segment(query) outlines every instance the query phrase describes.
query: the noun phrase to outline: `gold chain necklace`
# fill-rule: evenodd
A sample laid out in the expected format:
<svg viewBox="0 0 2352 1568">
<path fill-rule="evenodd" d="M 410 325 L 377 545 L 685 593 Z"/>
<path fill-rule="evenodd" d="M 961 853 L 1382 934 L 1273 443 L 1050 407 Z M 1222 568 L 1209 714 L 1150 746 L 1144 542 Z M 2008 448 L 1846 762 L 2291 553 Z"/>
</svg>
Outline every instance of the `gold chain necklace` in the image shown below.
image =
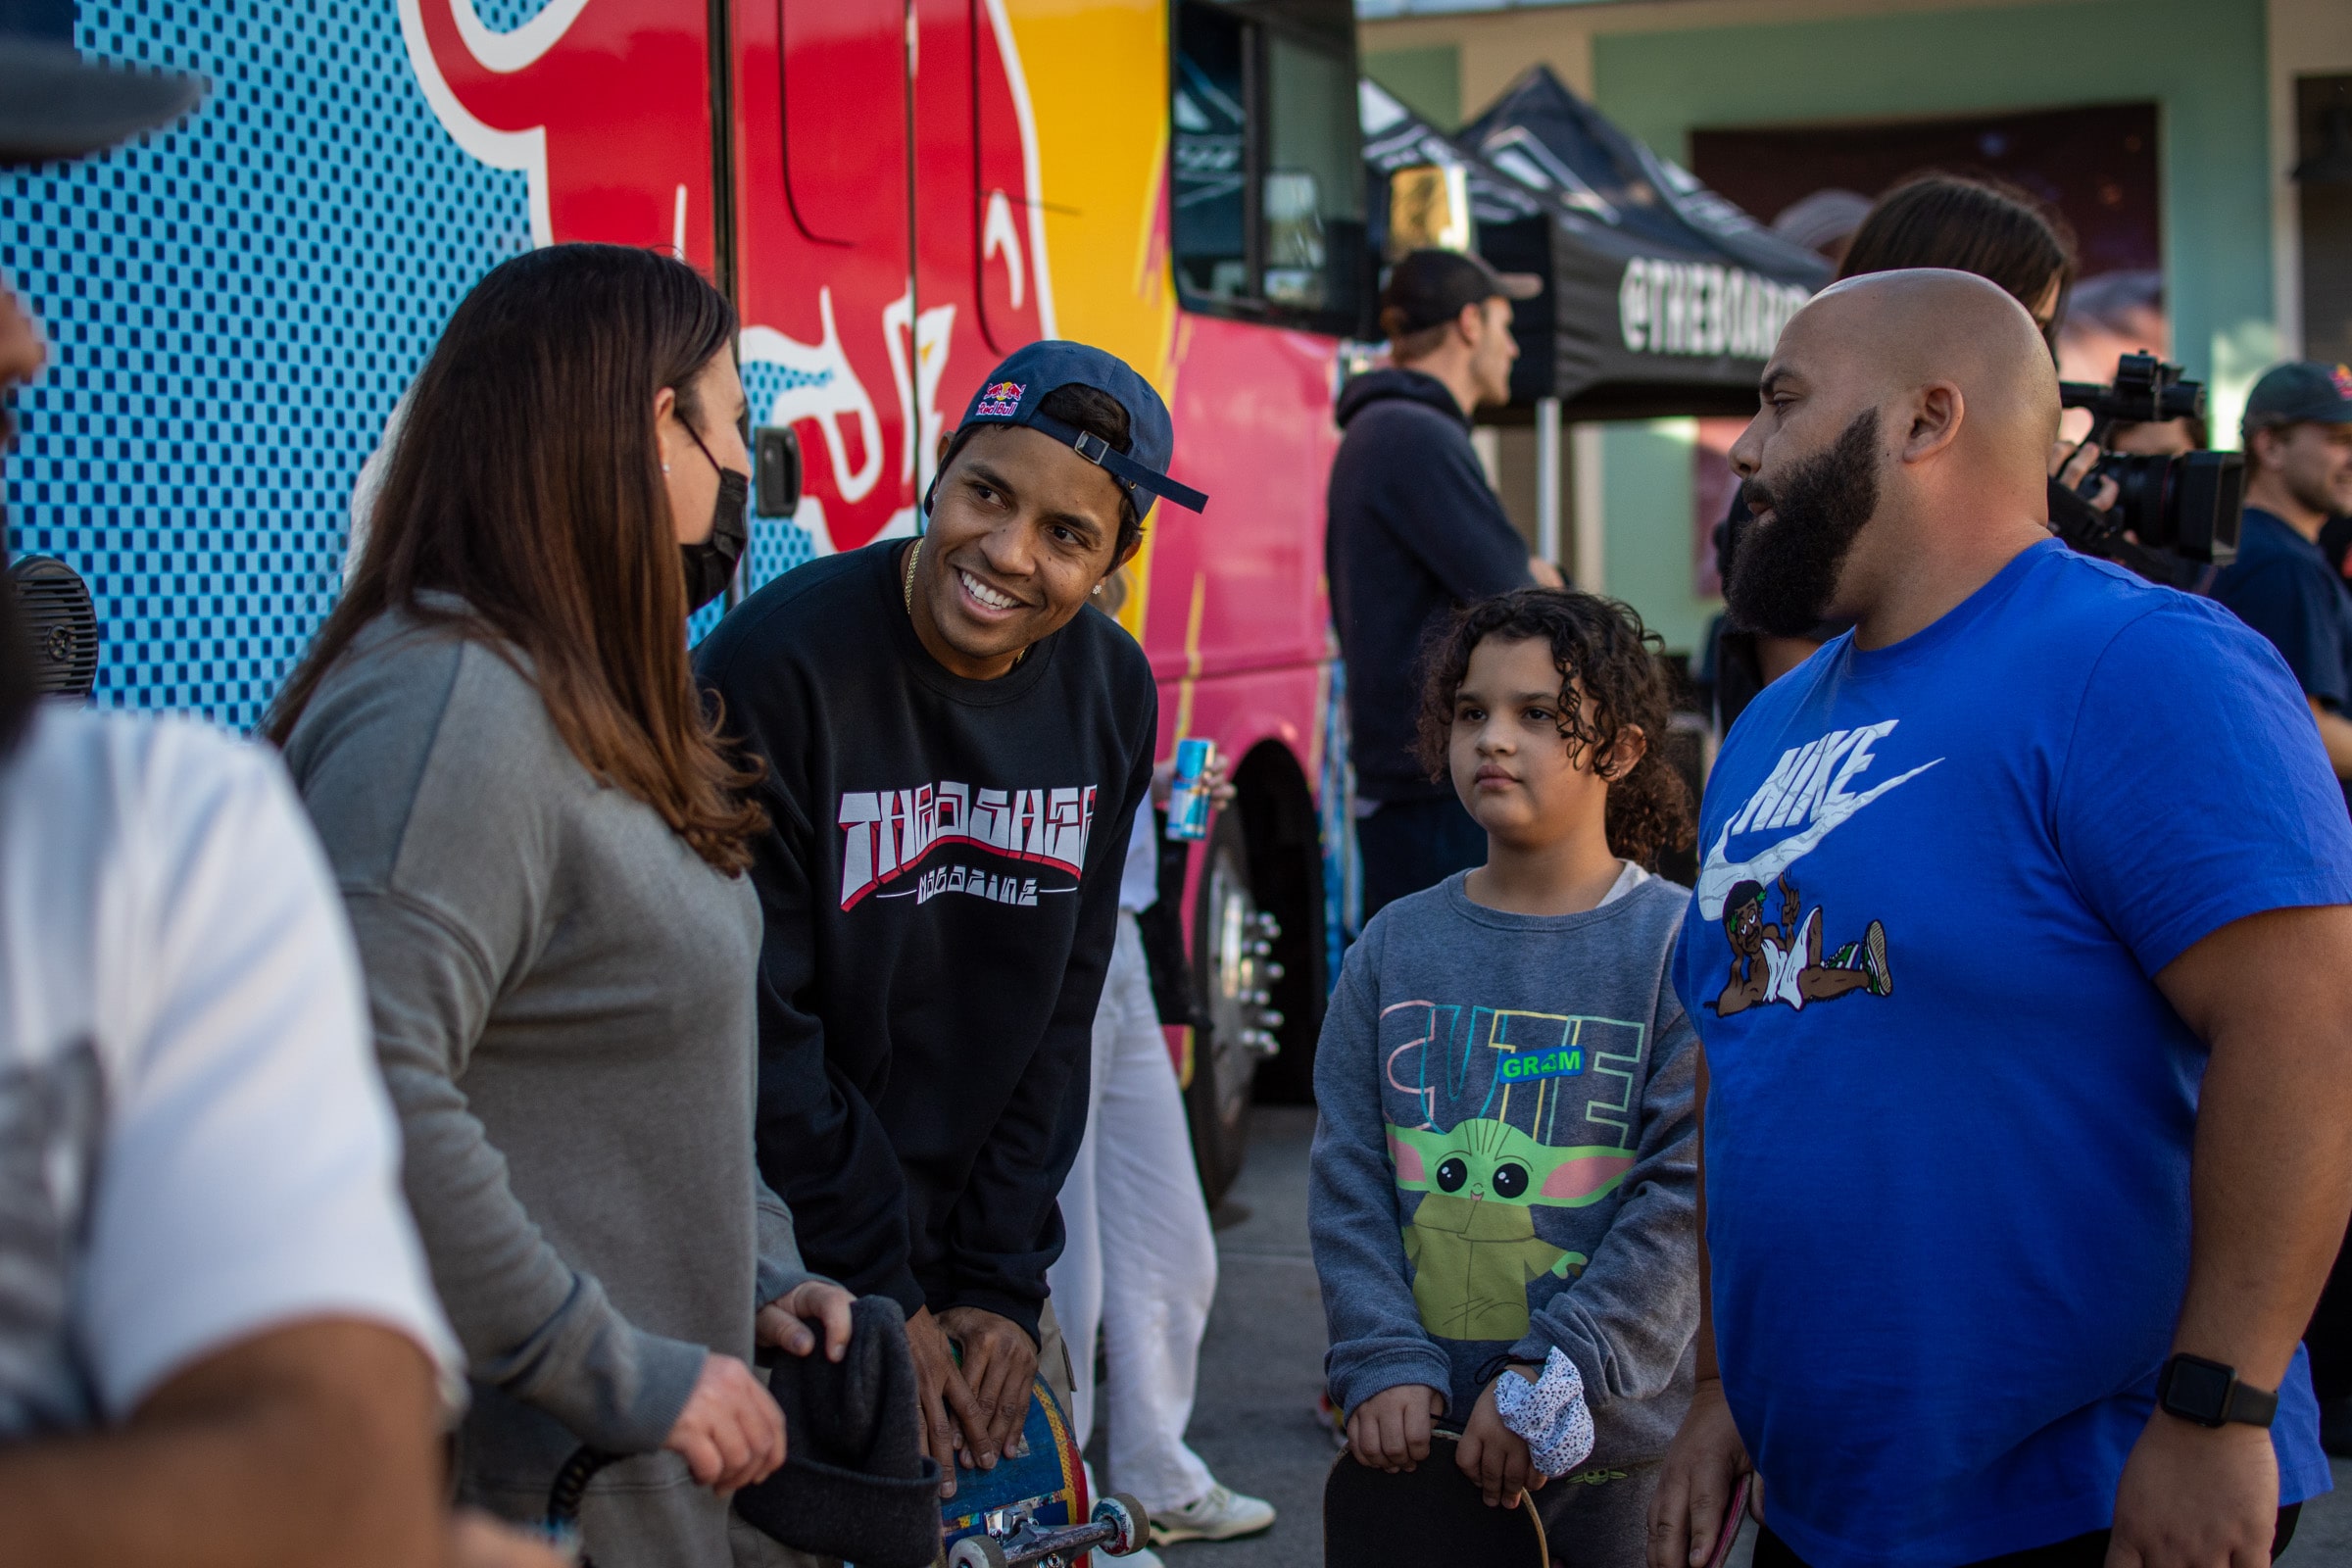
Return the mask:
<svg viewBox="0 0 2352 1568">
<path fill-rule="evenodd" d="M 913 582 L 922 542 L 918 536 L 909 548 L 903 575 L 903 603 L 907 613 L 912 617 L 911 595 Z M 1024 660 L 1027 650 L 1025 646 L 1015 653 L 1010 668 L 1015 667 Z"/>
</svg>

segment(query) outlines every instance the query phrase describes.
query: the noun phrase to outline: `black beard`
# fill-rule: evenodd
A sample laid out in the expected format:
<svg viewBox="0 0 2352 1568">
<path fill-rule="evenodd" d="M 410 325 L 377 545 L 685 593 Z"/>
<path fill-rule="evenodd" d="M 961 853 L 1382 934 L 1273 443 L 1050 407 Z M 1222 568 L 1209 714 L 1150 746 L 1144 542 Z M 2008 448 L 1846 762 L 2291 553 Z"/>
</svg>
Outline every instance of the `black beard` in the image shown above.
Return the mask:
<svg viewBox="0 0 2352 1568">
<path fill-rule="evenodd" d="M 1875 408 L 1856 416 L 1829 448 L 1793 465 L 1776 489 L 1750 478 L 1744 489 L 1751 511 L 1774 514 L 1767 525 L 1750 527 L 1740 543 L 1725 595 L 1734 619 L 1753 631 L 1777 637 L 1805 637 L 1828 616 L 1839 573 L 1858 534 L 1874 514 L 1878 503 L 1879 420 Z"/>
</svg>

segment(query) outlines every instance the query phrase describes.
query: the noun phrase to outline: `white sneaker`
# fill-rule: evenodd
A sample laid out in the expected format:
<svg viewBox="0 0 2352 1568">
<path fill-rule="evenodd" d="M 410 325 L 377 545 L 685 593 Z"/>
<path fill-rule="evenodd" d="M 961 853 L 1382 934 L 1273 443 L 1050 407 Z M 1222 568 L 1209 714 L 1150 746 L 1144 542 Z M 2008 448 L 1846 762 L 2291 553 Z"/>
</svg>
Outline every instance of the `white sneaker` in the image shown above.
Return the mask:
<svg viewBox="0 0 2352 1568">
<path fill-rule="evenodd" d="M 1235 1493 L 1222 1484 L 1214 1484 L 1206 1494 L 1183 1507 L 1157 1512 L 1152 1517 L 1152 1542 L 1156 1545 L 1191 1541 L 1225 1541 L 1263 1532 L 1275 1522 L 1276 1510 L 1268 1501 Z"/>
</svg>

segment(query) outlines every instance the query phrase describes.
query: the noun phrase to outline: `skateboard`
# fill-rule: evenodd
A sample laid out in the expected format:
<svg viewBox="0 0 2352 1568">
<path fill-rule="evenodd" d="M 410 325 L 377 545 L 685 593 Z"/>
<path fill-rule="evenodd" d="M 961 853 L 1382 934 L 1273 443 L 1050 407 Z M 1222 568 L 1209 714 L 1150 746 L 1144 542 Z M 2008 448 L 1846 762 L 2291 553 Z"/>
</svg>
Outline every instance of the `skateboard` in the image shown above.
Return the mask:
<svg viewBox="0 0 2352 1568">
<path fill-rule="evenodd" d="M 1363 1465 L 1350 1452 L 1342 1451 L 1327 1479 L 1323 1506 L 1326 1568 L 1457 1568 L 1464 1563 L 1498 1568 L 1549 1568 L 1548 1544 L 1531 1494 L 1516 1507 L 1488 1507 L 1476 1483 L 1461 1472 L 1454 1457 L 1459 1435 L 1442 1430 L 1432 1434 L 1431 1453 L 1413 1471 L 1392 1474 Z"/>
<path fill-rule="evenodd" d="M 1085 1474 L 1069 1424 L 1056 1396 L 1042 1378 L 1037 1378 L 1021 1437 L 1026 1451 L 1003 1455 L 993 1470 L 957 1469 L 957 1494 L 942 1502 L 943 1561 L 951 1568 L 1084 1568 L 1091 1550 L 1119 1557 L 1147 1544 L 1149 1516 L 1134 1498 L 1111 1493 L 1089 1507 Z"/>
</svg>

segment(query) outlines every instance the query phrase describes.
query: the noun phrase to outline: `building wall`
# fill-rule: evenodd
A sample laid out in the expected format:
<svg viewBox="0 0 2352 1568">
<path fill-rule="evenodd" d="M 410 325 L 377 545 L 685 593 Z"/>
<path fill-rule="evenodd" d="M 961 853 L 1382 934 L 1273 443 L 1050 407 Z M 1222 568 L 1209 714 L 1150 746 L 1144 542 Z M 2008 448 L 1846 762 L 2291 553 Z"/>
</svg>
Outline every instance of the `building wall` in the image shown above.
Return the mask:
<svg viewBox="0 0 2352 1568">
<path fill-rule="evenodd" d="M 2345 7 L 2333 0 L 2112 0 L 2041 5 L 1986 0 L 1647 0 L 1635 4 L 1401 18 L 1364 24 L 1367 51 L 1457 49 L 1464 115 L 1474 115 L 1527 65 L 1544 61 L 1628 129 L 1670 157 L 1685 158 L 1691 128 L 1864 121 L 2148 100 L 2160 104 L 2164 156 L 2163 227 L 2174 348 L 2194 373 L 2213 378 L 2217 429 L 2232 425 L 2246 386 L 2279 350 L 2273 255 L 2274 162 L 2268 11 L 2295 12 L 2308 31 L 2325 32 Z M 1694 648 L 1715 604 L 1691 592 L 1689 426 L 1679 420 L 1609 429 L 1603 441 L 1607 590 L 1633 602 L 1675 648 Z"/>
</svg>

